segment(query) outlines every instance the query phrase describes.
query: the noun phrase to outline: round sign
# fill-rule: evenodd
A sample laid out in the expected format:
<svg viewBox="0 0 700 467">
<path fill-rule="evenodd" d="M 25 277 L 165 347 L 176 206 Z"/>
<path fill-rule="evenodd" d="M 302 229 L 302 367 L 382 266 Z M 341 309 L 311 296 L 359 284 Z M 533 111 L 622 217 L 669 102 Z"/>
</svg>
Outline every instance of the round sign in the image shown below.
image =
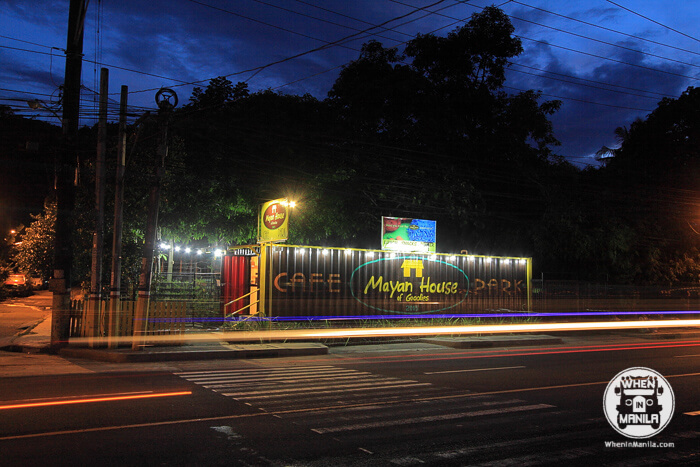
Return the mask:
<svg viewBox="0 0 700 467">
<path fill-rule="evenodd" d="M 629 438 L 642 439 L 651 437 L 662 431 L 670 421 L 673 415 L 675 407 L 675 397 L 670 384 L 661 374 L 652 369 L 641 367 L 633 367 L 618 373 L 609 383 L 604 394 L 604 410 L 606 418 L 612 427 L 621 434 Z"/>
<path fill-rule="evenodd" d="M 263 223 L 266 228 L 270 230 L 275 230 L 283 225 L 287 217 L 287 212 L 286 207 L 279 203 L 274 203 L 267 207 L 263 215 Z"/>
</svg>

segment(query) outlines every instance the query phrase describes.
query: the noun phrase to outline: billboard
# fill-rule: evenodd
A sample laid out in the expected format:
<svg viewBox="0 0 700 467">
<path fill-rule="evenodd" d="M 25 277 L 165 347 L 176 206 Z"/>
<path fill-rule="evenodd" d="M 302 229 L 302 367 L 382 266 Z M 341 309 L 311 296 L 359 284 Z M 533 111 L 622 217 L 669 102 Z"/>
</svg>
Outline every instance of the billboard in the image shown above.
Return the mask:
<svg viewBox="0 0 700 467">
<path fill-rule="evenodd" d="M 436 221 L 408 218 L 382 217 L 382 250 L 406 252 L 432 253 L 436 252 Z"/>
<path fill-rule="evenodd" d="M 523 310 L 528 308 L 529 296 L 529 259 L 464 255 L 402 253 L 362 250 L 274 245 L 270 247 L 269 292 L 267 305 L 271 318 L 302 317 L 307 319 L 334 318 L 382 317 L 391 318 L 426 316 L 462 315 L 502 309 Z"/>
<path fill-rule="evenodd" d="M 261 206 L 260 215 L 258 222 L 258 243 L 269 242 L 279 242 L 287 240 L 288 236 L 289 204 L 287 199 L 276 199 L 265 203 Z"/>
</svg>

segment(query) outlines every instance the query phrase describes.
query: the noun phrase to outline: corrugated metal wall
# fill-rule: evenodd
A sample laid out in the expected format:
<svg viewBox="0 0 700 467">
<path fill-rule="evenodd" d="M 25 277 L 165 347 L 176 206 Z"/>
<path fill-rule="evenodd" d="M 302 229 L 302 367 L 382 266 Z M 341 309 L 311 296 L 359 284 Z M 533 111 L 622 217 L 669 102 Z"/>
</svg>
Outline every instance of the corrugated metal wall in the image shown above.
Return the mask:
<svg viewBox="0 0 700 467">
<path fill-rule="evenodd" d="M 267 310 L 270 317 L 348 318 L 381 317 L 393 318 L 423 316 L 444 316 L 495 312 L 501 310 L 525 311 L 528 306 L 528 259 L 461 255 L 406 254 L 365 250 L 339 249 L 275 245 L 271 247 L 269 258 Z"/>
</svg>

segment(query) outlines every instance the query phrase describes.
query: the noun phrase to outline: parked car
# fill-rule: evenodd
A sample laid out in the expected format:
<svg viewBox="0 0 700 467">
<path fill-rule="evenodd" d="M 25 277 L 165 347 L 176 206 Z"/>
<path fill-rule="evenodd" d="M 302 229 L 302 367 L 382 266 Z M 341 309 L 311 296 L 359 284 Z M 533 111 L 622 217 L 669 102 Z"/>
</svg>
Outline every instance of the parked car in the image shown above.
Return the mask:
<svg viewBox="0 0 700 467">
<path fill-rule="evenodd" d="M 21 286 L 26 284 L 27 283 L 25 274 L 10 274 L 6 280 L 5 281 L 5 285 L 12 286 Z"/>
</svg>

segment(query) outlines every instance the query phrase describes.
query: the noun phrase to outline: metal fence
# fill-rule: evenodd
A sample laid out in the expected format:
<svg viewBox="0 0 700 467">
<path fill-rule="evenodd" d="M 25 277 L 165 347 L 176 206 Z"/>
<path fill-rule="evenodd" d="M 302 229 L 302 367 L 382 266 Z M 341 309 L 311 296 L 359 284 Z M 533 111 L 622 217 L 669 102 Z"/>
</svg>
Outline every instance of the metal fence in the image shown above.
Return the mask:
<svg viewBox="0 0 700 467">
<path fill-rule="evenodd" d="M 700 310 L 700 284 L 678 284 L 666 286 L 651 285 L 647 286 L 627 285 L 617 285 L 601 283 L 593 283 L 571 280 L 532 280 L 533 296 L 533 312 L 563 312 L 620 311 L 691 311 Z"/>
</svg>

